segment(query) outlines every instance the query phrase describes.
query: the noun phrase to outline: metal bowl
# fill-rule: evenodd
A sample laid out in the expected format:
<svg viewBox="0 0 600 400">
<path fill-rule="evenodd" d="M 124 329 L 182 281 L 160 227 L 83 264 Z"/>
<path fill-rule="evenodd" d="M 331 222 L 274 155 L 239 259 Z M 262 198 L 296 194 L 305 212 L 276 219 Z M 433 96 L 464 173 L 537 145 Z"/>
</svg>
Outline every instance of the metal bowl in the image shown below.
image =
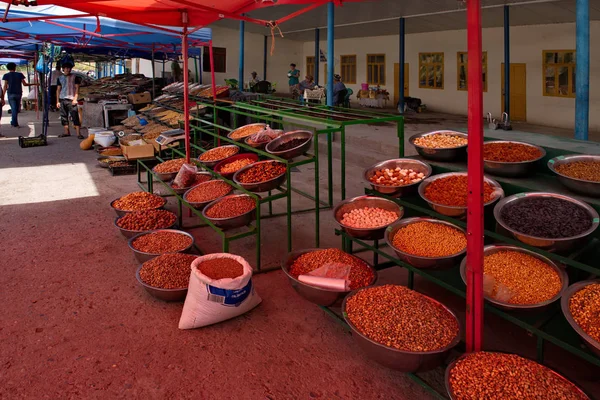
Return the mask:
<svg viewBox="0 0 600 400">
<path fill-rule="evenodd" d="M 436 134 L 443 134 L 443 133 L 455 136 L 459 136 L 468 139 L 468 135 L 464 133 L 450 130 L 439 130 L 426 133 L 417 134 L 410 137 L 408 142 L 413 145 L 418 153 L 420 155 L 424 158 L 437 161 L 454 161 L 460 159 L 465 159 L 468 145 L 466 145 L 450 148 L 430 148 L 419 146 L 414 143 L 415 139 Z"/>
<path fill-rule="evenodd" d="M 198 185 L 189 186 L 191 187 L 181 188 L 175 188 L 171 185 L 173 185 L 173 181 L 171 181 L 169 185 L 173 191 L 177 194 L 182 195 L 189 190 Z M 208 172 L 199 172 L 195 175 L 205 175 L 209 177 L 210 177 L 209 181 L 213 179 L 213 176 Z"/>
<path fill-rule="evenodd" d="M 223 145 L 225 146 L 220 146 L 218 147 L 227 148 L 234 148 L 236 149 L 235 153 L 230 156 L 222 158 L 217 160 L 211 161 L 204 161 L 199 158 L 198 159 L 199 162 L 210 168 L 212 168 L 218 164 L 219 163 L 227 159 L 236 155 L 240 150 L 239 146 L 235 145 Z"/>
<path fill-rule="evenodd" d="M 467 206 L 451 206 L 435 203 L 426 198 L 425 193 L 426 187 L 434 181 L 438 179 L 453 176 L 457 176 L 462 175 L 467 176 L 467 172 L 452 172 L 448 173 L 445 173 L 432 176 L 422 181 L 418 188 L 418 193 L 429 205 L 433 210 L 443 215 L 458 218 L 466 218 L 467 212 Z M 489 206 L 498 200 L 504 197 L 504 192 L 500 184 L 496 181 L 486 177 L 484 177 L 485 181 L 493 187 L 495 195 L 493 199 L 483 205 L 485 206 Z"/>
<path fill-rule="evenodd" d="M 154 287 L 147 284 L 141 279 L 140 274 L 141 269 L 143 264 L 140 264 L 136 271 L 136 278 L 139 284 L 152 296 L 158 299 L 169 302 L 176 302 L 183 301 L 186 299 L 188 288 L 172 289 L 166 289 Z"/>
<path fill-rule="evenodd" d="M 252 142 L 249 140 L 251 136 L 249 136 L 244 139 L 244 143 L 249 146 L 256 149 L 264 149 L 266 146 L 270 141 L 265 142 L 257 143 Z M 281 135 L 283 134 L 283 130 L 273 130 L 273 132 L 278 132 L 280 136 Z"/>
<path fill-rule="evenodd" d="M 153 174 L 159 179 L 164 182 L 168 182 L 173 180 L 177 175 L 179 171 L 178 171 L 171 173 L 160 173 L 155 171 L 156 165 L 152 170 Z"/>
<path fill-rule="evenodd" d="M 365 240 L 376 240 L 383 239 L 386 228 L 392 223 L 375 228 L 358 228 L 350 227 L 341 223 L 344 214 L 358 208 L 371 207 L 375 207 L 394 212 L 397 214 L 397 219 L 393 223 L 399 220 L 404 215 L 404 211 L 403 207 L 392 201 L 383 198 L 371 196 L 360 196 L 348 199 L 339 203 L 333 210 L 334 217 L 343 230 L 353 237 Z"/>
<path fill-rule="evenodd" d="M 143 210 L 133 210 L 129 211 L 127 210 L 123 210 L 115 208 L 114 203 L 121 198 L 118 198 L 110 202 L 110 206 L 116 213 L 119 217 L 121 217 L 129 213 L 139 211 L 144 211 L 154 209 L 160 209 L 166 205 L 167 201 L 167 200 L 163 198 L 163 203 L 159 206 Z"/>
<path fill-rule="evenodd" d="M 372 189 L 384 195 L 395 197 L 400 197 L 415 194 L 417 191 L 418 185 L 423 181 L 416 182 L 408 185 L 400 186 L 389 186 L 374 184 L 369 179 L 374 175 L 376 171 L 383 169 L 394 169 L 398 167 L 402 169 L 411 169 L 417 172 L 424 174 L 423 180 L 429 177 L 432 173 L 432 169 L 430 165 L 422 161 L 406 158 L 402 158 L 398 159 L 393 159 L 380 162 L 371 166 L 364 171 L 363 176 L 366 182 L 371 185 Z"/>
<path fill-rule="evenodd" d="M 586 241 L 587 237 L 596 230 L 599 224 L 599 216 L 595 209 L 594 209 L 586 203 L 571 197 L 559 194 L 546 192 L 532 192 L 528 193 L 522 193 L 513 195 L 503 199 L 494 207 L 494 216 L 497 223 L 496 228 L 497 232 L 508 236 L 512 236 L 523 243 L 549 251 L 565 252 L 571 250 Z M 521 233 L 510 227 L 504 223 L 500 216 L 502 209 L 510 203 L 517 202 L 525 198 L 530 198 L 533 197 L 552 197 L 572 202 L 586 209 L 590 215 L 592 222 L 591 227 L 586 231 L 574 236 L 565 238 L 545 238 L 537 237 Z"/>
<path fill-rule="evenodd" d="M 457 400 L 457 398 L 452 390 L 450 383 L 450 374 L 456 363 L 467 356 L 473 353 L 467 353 L 462 355 L 450 363 L 447 367 L 445 371 L 445 378 L 444 376 L 446 390 L 450 399 L 451 400 Z M 563 380 L 567 382 L 572 386 L 573 390 L 577 392 L 582 398 L 589 399 L 589 396 L 573 383 L 569 380 L 555 371 L 545 366 L 540 364 L 540 365 L 548 370 L 552 373 L 558 378 Z M 487 353 L 501 353 L 499 352 L 491 352 L 487 351 Z M 531 360 L 527 359 L 530 361 L 535 361 Z"/>
<path fill-rule="evenodd" d="M 419 293 L 421 295 L 436 303 L 442 307 L 453 316 L 459 327 L 456 337 L 444 348 L 437 350 L 422 352 L 415 352 L 398 349 L 384 345 L 371 339 L 366 336 L 356 328 L 347 316 L 346 308 L 347 300 L 359 292 L 369 288 L 363 288 L 352 292 L 345 297 L 342 306 L 343 316 L 345 321 L 351 329 L 353 338 L 357 344 L 367 355 L 371 359 L 386 367 L 406 373 L 412 373 L 428 371 L 436 368 L 442 364 L 446 358 L 448 352 L 460 342 L 461 334 L 460 323 L 454 312 L 453 312 L 443 304 L 432 298 Z"/>
<path fill-rule="evenodd" d="M 188 204 L 197 210 L 201 211 L 202 210 L 209 204 L 214 201 L 219 199 L 232 193 L 234 189 L 234 188 L 230 186 L 230 189 L 228 193 L 223 196 L 203 202 L 199 202 L 197 203 L 188 201 L 188 197 L 191 191 L 201 186 L 214 181 L 208 181 L 195 186 L 184 193 L 183 198 Z"/>
<path fill-rule="evenodd" d="M 540 156 L 535 159 L 521 162 L 501 162 L 497 161 L 483 160 L 484 164 L 484 171 L 487 173 L 499 176 L 508 177 L 518 177 L 527 175 L 535 171 L 536 165 L 538 162 L 546 156 L 546 151 L 542 147 L 529 143 L 514 141 L 500 141 L 486 141 L 484 145 L 496 143 L 507 143 L 518 144 L 532 147 L 537 149 L 541 152 Z"/>
<path fill-rule="evenodd" d="M 562 288 L 554 297 L 541 303 L 524 305 L 513 304 L 497 300 L 484 294 L 486 300 L 501 309 L 509 311 L 532 311 L 539 312 L 544 310 L 557 300 L 561 298 L 568 286 L 568 276 L 565 270 L 549 259 L 532 251 L 515 246 L 499 245 L 489 245 L 484 247 L 484 257 L 502 251 L 516 251 L 534 257 L 548 265 L 559 275 L 562 283 Z M 460 266 L 460 272 L 463 283 L 467 283 L 466 275 L 467 257 L 464 257 Z"/>
<path fill-rule="evenodd" d="M 134 236 L 128 240 L 128 245 L 134 254 L 137 260 L 142 263 L 147 261 L 151 259 L 166 253 L 148 253 L 138 250 L 133 246 L 133 242 L 138 238 L 148 234 L 159 232 L 171 232 L 181 234 L 189 237 L 193 241 L 190 245 L 184 249 L 174 252 L 177 253 L 186 253 L 193 247 L 195 242 L 194 237 L 190 234 L 184 231 L 173 229 L 159 229 L 138 234 Z"/>
<path fill-rule="evenodd" d="M 346 296 L 346 295 L 352 291 L 336 291 L 313 286 L 300 281 L 291 275 L 289 271 L 290 268 L 296 259 L 302 255 L 313 251 L 324 250 L 319 248 L 313 248 L 290 252 L 282 262 L 282 271 L 286 274 L 291 285 L 300 296 L 313 303 L 318 305 L 327 307 L 335 304 Z M 377 271 L 369 264 L 361 259 L 359 260 L 369 267 L 373 272 L 373 279 L 368 286 L 369 286 L 375 283 L 377 279 Z M 357 259 L 360 259 L 355 256 L 351 256 Z"/>
<path fill-rule="evenodd" d="M 266 128 L 267 124 L 263 123 L 254 123 L 252 124 L 248 124 L 240 127 L 231 131 L 227 136 L 230 139 L 238 142 L 242 142 L 245 141 L 246 137 L 252 136 L 250 135 L 239 138 L 232 138 L 235 133 L 240 131 L 244 129 L 244 128 L 258 126 L 263 128 L 264 129 Z"/>
<path fill-rule="evenodd" d="M 417 268 L 426 269 L 441 269 L 450 268 L 456 265 L 459 261 L 466 253 L 466 248 L 460 252 L 452 255 L 440 257 L 429 257 L 419 256 L 407 253 L 397 248 L 393 244 L 393 239 L 398 230 L 413 223 L 422 222 L 426 222 L 435 223 L 448 226 L 458 230 L 466 234 L 465 230 L 455 225 L 445 221 L 424 217 L 415 217 L 401 220 L 389 226 L 385 232 L 385 240 L 389 247 L 393 249 L 396 254 L 400 259 Z"/>
<path fill-rule="evenodd" d="M 591 284 L 600 284 L 600 279 L 594 279 L 575 283 L 568 287 L 562 297 L 561 304 L 562 311 L 565 317 L 571 326 L 578 334 L 590 350 L 600 358 L 600 343 L 587 334 L 577 323 L 574 319 L 570 310 L 569 303 L 572 296 L 578 291 Z"/>
<path fill-rule="evenodd" d="M 222 176 L 227 179 L 231 179 L 236 172 L 228 173 L 221 173 L 221 169 L 226 165 L 237 160 L 244 159 L 250 159 L 254 162 L 257 162 L 259 159 L 258 155 L 254 153 L 241 153 L 243 154 L 238 154 L 218 163 L 213 170 Z"/>
<path fill-rule="evenodd" d="M 284 159 L 291 159 L 307 152 L 311 146 L 312 143 L 313 133 L 309 131 L 298 130 L 298 131 L 289 132 L 269 142 L 266 147 L 266 152 Z M 294 148 L 288 150 L 278 151 L 274 149 L 283 144 L 296 139 L 305 139 L 305 142 Z"/>
<path fill-rule="evenodd" d="M 212 218 L 207 215 L 207 211 L 212 207 L 219 202 L 229 198 L 244 197 L 251 197 L 246 194 L 233 194 L 218 199 L 213 201 L 206 206 L 202 212 L 204 217 L 216 226 L 224 230 L 237 228 L 248 225 L 256 218 L 256 208 L 253 209 L 243 214 L 232 217 L 226 218 Z"/>
<path fill-rule="evenodd" d="M 574 178 L 563 175 L 556 171 L 556 166 L 579 161 L 591 161 L 600 162 L 600 156 L 596 155 L 569 155 L 563 156 L 556 157 L 548 161 L 548 168 L 557 175 L 558 181 L 570 190 L 577 193 L 594 197 L 600 197 L 600 182 L 588 181 Z"/>
<path fill-rule="evenodd" d="M 137 235 L 142 233 L 146 233 L 151 231 L 153 230 L 143 231 L 127 230 L 122 228 L 117 225 L 117 221 L 122 217 L 116 217 L 113 223 L 116 228 L 120 230 L 122 235 L 127 238 L 131 238 Z M 177 219 L 175 222 L 169 226 L 162 229 L 171 229 L 175 227 L 177 223 Z"/>
<path fill-rule="evenodd" d="M 264 163 L 278 163 L 278 161 L 272 160 L 268 160 L 264 161 L 261 161 L 247 166 L 239 170 L 235 173 L 233 177 L 233 181 L 244 189 L 248 191 L 255 192 L 266 192 L 274 189 L 282 185 L 286 180 L 287 176 L 286 172 L 276 177 L 266 181 L 255 183 L 243 183 L 238 180 L 239 175 L 251 168 L 259 164 Z"/>
</svg>

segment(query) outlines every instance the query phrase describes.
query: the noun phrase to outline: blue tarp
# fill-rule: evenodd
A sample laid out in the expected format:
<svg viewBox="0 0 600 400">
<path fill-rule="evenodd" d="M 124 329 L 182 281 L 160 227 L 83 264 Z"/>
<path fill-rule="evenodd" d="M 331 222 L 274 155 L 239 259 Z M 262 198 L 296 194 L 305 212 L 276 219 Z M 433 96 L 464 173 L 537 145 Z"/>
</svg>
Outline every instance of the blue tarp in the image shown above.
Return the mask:
<svg viewBox="0 0 600 400">
<path fill-rule="evenodd" d="M 28 64 L 28 60 L 23 59 L 1 58 L 0 59 L 0 65 L 5 65 L 12 62 L 18 65 L 26 65 Z"/>
</svg>

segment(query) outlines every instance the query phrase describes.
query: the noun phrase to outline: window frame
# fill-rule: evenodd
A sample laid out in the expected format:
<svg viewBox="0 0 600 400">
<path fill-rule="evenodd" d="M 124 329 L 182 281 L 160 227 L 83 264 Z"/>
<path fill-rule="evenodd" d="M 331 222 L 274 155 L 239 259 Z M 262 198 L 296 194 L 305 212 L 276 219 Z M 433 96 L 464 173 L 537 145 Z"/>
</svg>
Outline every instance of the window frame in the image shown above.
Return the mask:
<svg viewBox="0 0 600 400">
<path fill-rule="evenodd" d="M 227 47 L 213 47 L 214 64 L 215 68 L 215 73 L 227 73 Z M 210 67 L 210 56 L 209 49 L 206 45 L 203 49 L 203 57 L 202 68 L 203 72 L 211 72 Z M 217 69 L 217 57 L 223 58 L 223 64 L 224 70 L 222 71 Z M 223 51 L 221 54 L 221 49 Z"/>
<path fill-rule="evenodd" d="M 575 90 L 576 78 L 575 76 L 575 82 L 573 78 L 576 72 L 576 50 L 562 49 L 564 50 L 542 50 L 542 86 L 543 96 L 549 97 L 568 98 L 575 98 L 576 96 Z M 553 53 L 573 53 L 573 62 L 569 63 L 562 62 L 560 63 L 546 63 L 546 55 Z M 566 66 L 568 75 L 567 94 L 565 95 L 560 94 L 559 86 L 559 69 Z M 547 93 L 546 78 L 546 72 L 547 68 L 554 68 L 554 93 Z"/>
<path fill-rule="evenodd" d="M 468 52 L 457 52 L 457 91 L 468 91 Z M 488 92 L 488 64 L 487 51 L 482 51 L 482 56 L 485 60 L 482 60 L 482 74 L 483 92 Z M 463 64 L 466 69 L 466 81 L 465 88 L 460 88 L 460 68 Z M 467 55 L 467 62 L 461 62 L 460 59 L 461 54 Z M 483 76 L 485 76 L 485 80 L 483 80 Z"/>
<path fill-rule="evenodd" d="M 306 56 L 306 75 L 310 75 L 314 77 L 315 76 L 316 62 L 316 57 L 314 56 Z M 309 61 L 309 59 L 312 59 L 312 62 Z"/>
<path fill-rule="evenodd" d="M 386 67 L 387 59 L 385 53 L 372 53 L 366 55 L 366 67 L 367 65 L 366 74 L 366 80 L 368 85 L 374 85 L 385 86 L 386 82 Z M 369 70 L 373 66 L 381 67 L 381 71 L 383 71 L 383 82 L 380 78 L 377 83 L 369 80 Z M 383 63 L 369 63 L 369 57 L 378 57 L 383 55 Z M 379 78 L 382 76 L 379 74 Z"/>
<path fill-rule="evenodd" d="M 445 71 L 444 67 L 445 61 L 445 52 L 420 52 L 418 55 L 419 65 L 418 74 L 418 78 L 419 88 L 424 89 L 444 90 L 445 80 Z M 441 73 L 442 81 L 441 87 L 435 86 L 435 78 L 434 81 L 434 86 L 429 86 L 427 76 L 426 74 L 425 85 L 421 85 L 420 73 L 422 65 L 426 66 L 437 67 L 437 66 L 441 67 Z M 431 63 L 422 63 L 422 55 L 441 55 L 442 59 L 441 63 L 437 62 Z"/>
<path fill-rule="evenodd" d="M 353 55 L 340 55 L 340 74 L 342 77 L 344 83 L 351 84 L 357 84 L 357 55 L 355 54 Z M 352 75 L 353 79 L 348 78 L 348 74 L 345 73 L 345 67 L 350 69 L 352 71 Z M 344 57 L 352 57 L 354 61 L 353 63 L 344 63 Z"/>
</svg>

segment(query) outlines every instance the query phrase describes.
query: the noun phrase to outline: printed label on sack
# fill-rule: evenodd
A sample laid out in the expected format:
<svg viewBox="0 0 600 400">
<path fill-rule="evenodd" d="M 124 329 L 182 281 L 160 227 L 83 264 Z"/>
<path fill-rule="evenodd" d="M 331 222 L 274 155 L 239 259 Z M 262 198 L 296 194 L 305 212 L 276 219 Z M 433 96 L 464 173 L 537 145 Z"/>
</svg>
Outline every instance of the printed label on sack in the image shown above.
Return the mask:
<svg viewBox="0 0 600 400">
<path fill-rule="evenodd" d="M 593 223 L 596 223 L 600 222 L 600 218 L 593 218 Z"/>
<path fill-rule="evenodd" d="M 238 307 L 251 293 L 253 289 L 252 286 L 252 281 L 250 280 L 246 286 L 240 289 L 234 290 L 228 290 L 215 287 L 207 284 L 206 287 L 208 294 L 208 301 L 216 302 L 225 306 Z"/>
</svg>

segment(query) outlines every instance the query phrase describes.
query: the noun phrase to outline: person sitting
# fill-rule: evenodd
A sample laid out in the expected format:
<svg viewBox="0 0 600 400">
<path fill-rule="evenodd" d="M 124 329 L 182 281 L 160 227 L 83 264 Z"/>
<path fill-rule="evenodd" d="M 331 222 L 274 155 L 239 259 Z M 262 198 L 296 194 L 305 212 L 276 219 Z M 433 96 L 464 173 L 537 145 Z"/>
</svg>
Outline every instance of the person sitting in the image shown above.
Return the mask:
<svg viewBox="0 0 600 400">
<path fill-rule="evenodd" d="M 254 72 L 251 72 L 251 78 L 249 82 L 249 86 L 250 88 L 254 87 L 257 83 L 261 81 L 261 80 L 258 76 L 256 71 L 252 71 Z"/>
<path fill-rule="evenodd" d="M 304 91 L 308 89 L 308 90 L 312 90 L 316 85 L 314 82 L 314 78 L 310 75 L 306 75 L 304 80 L 299 83 L 299 89 L 300 97 L 304 97 Z"/>
<path fill-rule="evenodd" d="M 342 84 L 342 79 L 340 75 L 336 74 L 334 75 L 333 94 L 333 106 L 337 106 L 341 105 L 345 102 L 345 98 L 347 94 L 347 89 L 343 82 Z"/>
</svg>

